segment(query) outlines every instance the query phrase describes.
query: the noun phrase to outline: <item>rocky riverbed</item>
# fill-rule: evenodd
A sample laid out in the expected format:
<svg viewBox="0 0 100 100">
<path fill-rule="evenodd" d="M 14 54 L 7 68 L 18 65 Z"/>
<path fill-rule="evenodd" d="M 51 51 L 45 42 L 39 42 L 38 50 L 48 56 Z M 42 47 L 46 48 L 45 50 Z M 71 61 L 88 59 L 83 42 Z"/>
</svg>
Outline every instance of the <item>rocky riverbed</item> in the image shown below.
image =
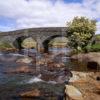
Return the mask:
<svg viewBox="0 0 100 100">
<path fill-rule="evenodd" d="M 72 71 L 73 75 L 74 76 L 70 79 L 69 84 L 65 85 L 65 90 L 63 92 L 63 98 L 65 98 L 69 100 L 100 100 L 100 78 L 99 80 L 96 78 L 100 76 L 100 72 L 80 72 Z M 30 89 L 23 92 L 21 92 L 17 95 L 21 98 L 23 98 L 22 100 L 24 100 L 24 98 L 34 98 L 34 97 L 38 99 L 35 100 L 43 100 L 41 99 L 46 100 L 42 98 L 44 97 L 43 96 L 47 97 L 49 96 L 52 98 L 50 99 L 47 98 L 47 100 L 58 100 L 55 96 L 53 92 L 47 91 L 44 92 L 40 89 L 33 89 L 35 88 L 31 89 L 33 88 Z M 60 83 L 59 87 L 61 85 Z M 51 88 L 50 86 L 49 89 Z M 31 100 L 33 99 L 28 99 Z M 64 99 L 59 99 L 62 100 Z M 56 92 L 58 92 L 57 90 Z"/>
<path fill-rule="evenodd" d="M 94 57 L 98 60 L 94 61 L 97 63 L 96 61 L 99 61 L 99 54 L 94 54 L 91 56 L 93 57 L 87 56 L 90 54 L 85 54 L 80 57 L 83 57 L 81 60 L 82 61 L 77 60 L 75 56 L 70 57 L 63 54 L 56 55 L 50 54 L 44 53 L 46 54 L 28 54 L 32 56 L 28 56 L 19 54 L 12 53 L 9 53 L 5 54 L 1 54 L 0 57 L 0 99 L 3 100 L 7 100 L 8 97 L 11 100 L 63 100 L 62 97 L 69 98 L 69 100 L 82 100 L 80 99 L 87 100 L 99 100 L 100 96 L 100 74 L 99 70 L 87 70 L 88 61 L 89 62 L 90 62 L 94 59 L 93 56 Z M 87 60 L 87 59 L 82 56 L 87 55 L 86 57 L 89 57 L 92 58 L 92 60 Z M 84 62 L 87 62 L 85 65 Z M 69 84 L 65 84 L 69 82 Z M 79 56 L 78 60 L 80 58 Z M 95 63 L 94 66 L 95 68 Z"/>
<path fill-rule="evenodd" d="M 86 62 L 87 68 L 88 70 L 84 72 L 82 72 L 72 71 L 73 75 L 74 76 L 70 79 L 69 83 L 70 81 L 70 85 L 67 85 L 65 91 L 65 92 L 67 96 L 66 98 L 69 98 L 69 100 L 100 100 L 100 53 L 98 52 L 99 53 L 95 52 L 91 52 L 93 53 L 81 54 L 74 55 L 70 58 L 76 60 L 83 62 Z"/>
<path fill-rule="evenodd" d="M 70 85 L 67 85 L 65 91 L 65 92 L 67 96 L 66 98 L 68 98 L 69 96 L 70 100 L 99 100 L 100 98 L 100 72 L 72 72 L 73 74 L 73 76 L 70 80 Z"/>
</svg>

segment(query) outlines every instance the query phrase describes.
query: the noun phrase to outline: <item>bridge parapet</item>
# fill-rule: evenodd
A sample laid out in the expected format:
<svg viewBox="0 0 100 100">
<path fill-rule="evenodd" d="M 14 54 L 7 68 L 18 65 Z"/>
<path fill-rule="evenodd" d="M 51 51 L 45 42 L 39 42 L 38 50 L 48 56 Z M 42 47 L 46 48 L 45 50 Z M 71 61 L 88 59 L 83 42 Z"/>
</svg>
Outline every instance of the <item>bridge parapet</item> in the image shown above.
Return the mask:
<svg viewBox="0 0 100 100">
<path fill-rule="evenodd" d="M 26 34 L 33 34 L 31 35 L 36 34 L 42 35 L 44 33 L 46 35 L 48 33 L 54 34 L 55 33 L 59 33 L 60 31 L 60 34 L 65 34 L 66 28 L 67 27 L 52 27 L 48 28 L 34 28 L 24 29 L 13 31 L 6 32 L 2 32 L 1 31 L 0 36 L 15 35 Z M 49 35 L 50 34 L 48 34 L 48 35 Z"/>
</svg>

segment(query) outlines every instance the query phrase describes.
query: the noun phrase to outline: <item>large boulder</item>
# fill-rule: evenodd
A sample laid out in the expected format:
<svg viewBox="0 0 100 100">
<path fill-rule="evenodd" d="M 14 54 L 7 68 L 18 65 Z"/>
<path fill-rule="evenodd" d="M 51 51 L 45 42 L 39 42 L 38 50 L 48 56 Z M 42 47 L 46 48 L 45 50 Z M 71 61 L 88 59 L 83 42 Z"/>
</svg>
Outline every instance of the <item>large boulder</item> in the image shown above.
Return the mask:
<svg viewBox="0 0 100 100">
<path fill-rule="evenodd" d="M 36 61 L 36 65 L 45 65 L 47 63 L 46 59 L 42 58 L 41 59 L 37 59 Z"/>
<path fill-rule="evenodd" d="M 16 61 L 18 63 L 24 63 L 28 64 L 32 62 L 33 61 L 32 58 L 26 57 L 22 58 L 21 58 Z"/>
<path fill-rule="evenodd" d="M 40 91 L 38 89 L 34 89 L 34 90 L 24 92 L 19 95 L 21 97 L 25 97 L 23 98 L 27 97 L 25 98 L 30 97 L 28 98 L 32 97 L 36 97 L 40 96 Z"/>
<path fill-rule="evenodd" d="M 70 98 L 70 100 L 83 100 L 82 93 L 75 87 L 71 85 L 67 85 L 66 84 L 65 89 L 66 98 Z"/>
<path fill-rule="evenodd" d="M 100 52 L 91 52 L 91 53 L 87 53 L 87 54 L 77 54 L 77 55 L 74 55 L 71 57 L 71 59 L 75 59 L 82 62 L 86 62 L 90 68 L 90 65 L 92 66 L 92 68 L 97 68 L 97 67 L 100 68 Z M 89 65 L 88 62 L 89 62 Z M 93 67 L 94 64 L 94 67 Z M 91 64 L 90 64 L 91 63 Z M 97 64 L 96 63 L 97 63 Z"/>
<path fill-rule="evenodd" d="M 83 72 L 72 71 L 73 77 L 70 78 L 69 82 L 74 83 L 74 82 L 77 83 L 83 83 L 87 82 L 87 78 L 89 75 L 89 73 Z"/>
</svg>

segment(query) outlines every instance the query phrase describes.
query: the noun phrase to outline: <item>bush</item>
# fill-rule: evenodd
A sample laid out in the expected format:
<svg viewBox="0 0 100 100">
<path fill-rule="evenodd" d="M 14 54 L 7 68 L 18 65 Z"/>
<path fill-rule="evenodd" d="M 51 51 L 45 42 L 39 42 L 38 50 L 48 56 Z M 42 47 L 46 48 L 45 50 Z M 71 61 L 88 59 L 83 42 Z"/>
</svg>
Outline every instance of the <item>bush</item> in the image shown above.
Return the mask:
<svg viewBox="0 0 100 100">
<path fill-rule="evenodd" d="M 96 27 L 96 21 L 95 20 L 91 20 L 87 18 L 83 17 L 75 17 L 73 20 L 67 23 L 67 34 L 66 34 L 69 40 L 69 46 L 75 48 L 73 49 L 77 49 L 79 52 L 84 50 L 82 49 L 85 48 L 91 41 L 92 43 L 93 36 L 95 35 Z"/>
</svg>

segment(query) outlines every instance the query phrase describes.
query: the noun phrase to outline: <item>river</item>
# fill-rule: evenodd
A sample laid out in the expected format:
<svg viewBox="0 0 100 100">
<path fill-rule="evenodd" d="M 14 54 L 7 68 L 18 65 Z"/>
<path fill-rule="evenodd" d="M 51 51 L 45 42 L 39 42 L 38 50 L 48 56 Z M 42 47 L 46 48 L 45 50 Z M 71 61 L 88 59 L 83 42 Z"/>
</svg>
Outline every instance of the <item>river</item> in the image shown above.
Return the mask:
<svg viewBox="0 0 100 100">
<path fill-rule="evenodd" d="M 68 54 L 70 51 L 70 49 L 65 48 L 61 49 L 53 48 L 49 48 L 49 52 L 51 53 L 52 51 L 53 59 L 52 56 L 50 56 L 53 60 L 54 62 L 58 63 L 60 62 L 65 64 L 65 67 L 61 68 L 56 68 L 52 71 L 48 70 L 47 65 L 45 65 L 46 67 L 43 65 L 42 70 L 36 72 L 36 69 L 37 66 L 31 62 L 26 64 L 25 63 L 21 63 L 17 62 L 17 60 L 23 58 L 23 57 L 27 57 L 29 50 L 23 49 L 20 53 L 18 52 L 12 53 L 4 52 L 0 52 L 0 100 L 58 100 L 63 95 L 64 85 L 66 83 L 63 83 L 71 77 L 71 75 L 70 70 L 85 71 L 86 71 L 86 67 L 85 63 L 83 63 L 76 61 L 71 60 Z M 19 96 L 22 93 L 26 91 L 32 90 L 36 89 L 37 89 L 41 91 L 42 94 L 43 95 L 38 98 L 23 98 Z M 34 71 L 30 73 L 22 72 L 24 73 L 7 73 L 7 71 L 18 68 L 22 67 L 20 66 L 28 66 L 28 67 L 33 69 Z M 30 50 L 30 55 L 35 54 L 35 58 L 32 56 L 31 58 L 33 59 L 39 59 L 44 57 L 44 54 L 37 53 L 37 52 L 35 49 L 31 49 L 33 50 Z M 64 72 L 67 67 L 68 71 L 69 71 L 67 75 L 65 75 L 65 72 Z M 58 53 L 62 53 L 63 51 L 63 55 L 62 55 Z M 39 68 L 41 69 L 41 65 Z M 47 95 L 47 96 L 44 95 L 48 94 Z"/>
</svg>

